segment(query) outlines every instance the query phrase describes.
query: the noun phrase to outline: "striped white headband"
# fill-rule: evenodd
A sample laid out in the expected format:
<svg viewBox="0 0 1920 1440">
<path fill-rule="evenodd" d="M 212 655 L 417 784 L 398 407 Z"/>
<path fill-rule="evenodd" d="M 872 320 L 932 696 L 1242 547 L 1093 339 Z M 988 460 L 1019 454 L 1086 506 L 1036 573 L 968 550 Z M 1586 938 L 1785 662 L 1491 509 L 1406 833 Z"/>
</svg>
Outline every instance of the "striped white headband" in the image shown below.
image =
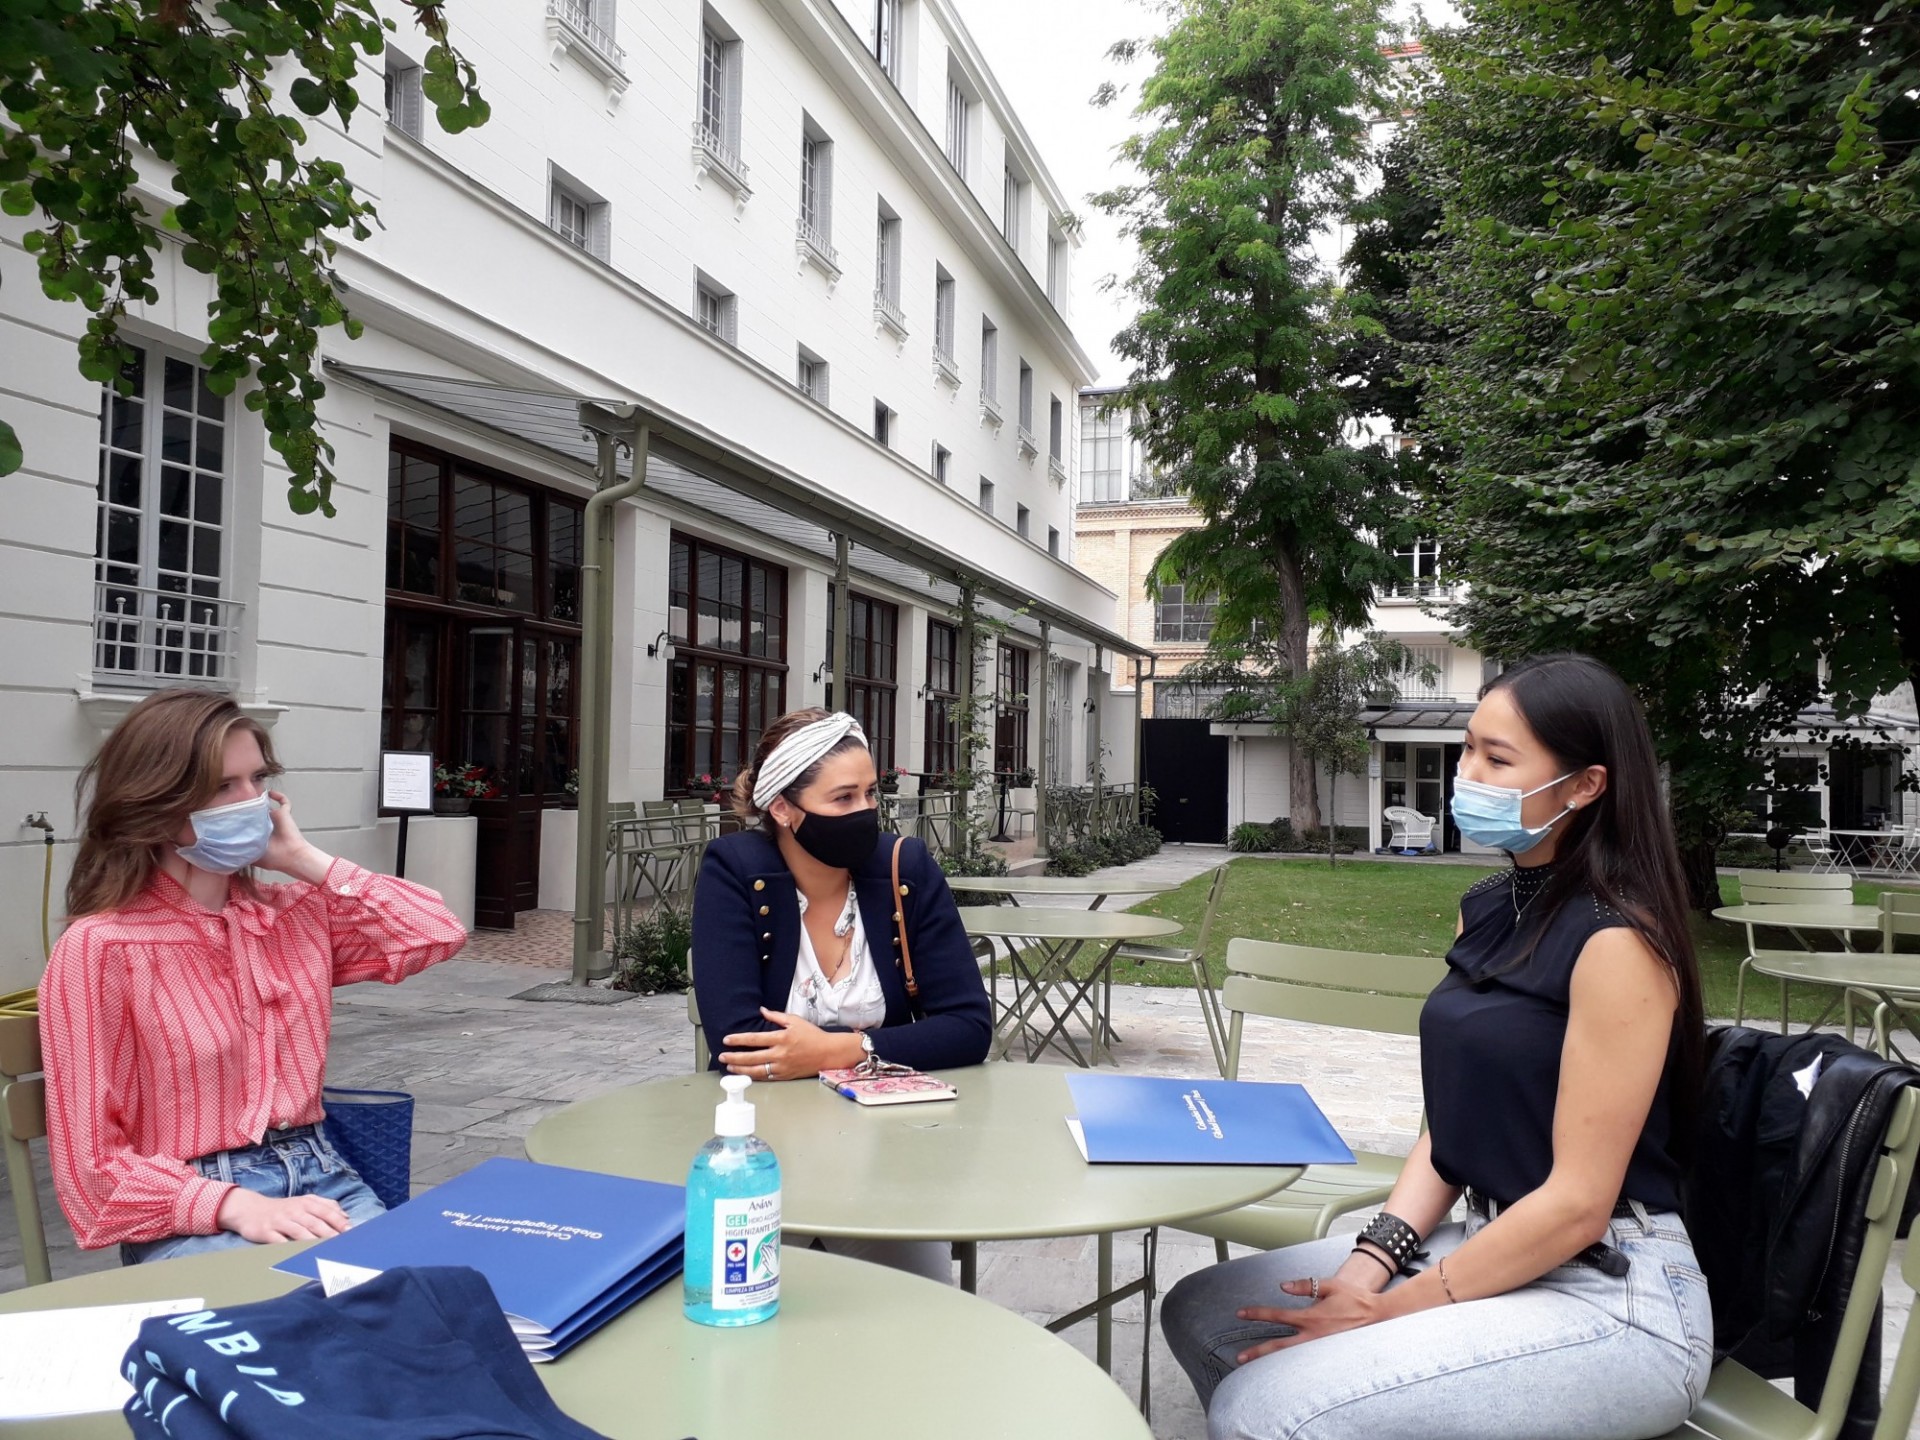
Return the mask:
<svg viewBox="0 0 1920 1440">
<path fill-rule="evenodd" d="M 804 773 L 849 736 L 868 746 L 867 736 L 851 714 L 839 712 L 799 728 L 780 742 L 755 774 L 752 798 L 755 810 L 763 811 Z"/>
</svg>

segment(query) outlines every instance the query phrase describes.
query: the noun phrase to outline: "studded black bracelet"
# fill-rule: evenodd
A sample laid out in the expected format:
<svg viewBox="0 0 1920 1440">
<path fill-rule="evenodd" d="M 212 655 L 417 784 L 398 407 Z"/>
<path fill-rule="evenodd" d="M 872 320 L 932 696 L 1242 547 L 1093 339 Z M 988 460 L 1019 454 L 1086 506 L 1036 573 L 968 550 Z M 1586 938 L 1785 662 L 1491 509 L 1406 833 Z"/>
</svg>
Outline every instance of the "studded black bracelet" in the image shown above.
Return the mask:
<svg viewBox="0 0 1920 1440">
<path fill-rule="evenodd" d="M 1360 1239 L 1378 1247 L 1395 1265 L 1399 1274 L 1410 1274 L 1409 1263 L 1419 1252 L 1422 1237 L 1407 1222 L 1384 1211 L 1375 1216 L 1361 1232 Z"/>
</svg>

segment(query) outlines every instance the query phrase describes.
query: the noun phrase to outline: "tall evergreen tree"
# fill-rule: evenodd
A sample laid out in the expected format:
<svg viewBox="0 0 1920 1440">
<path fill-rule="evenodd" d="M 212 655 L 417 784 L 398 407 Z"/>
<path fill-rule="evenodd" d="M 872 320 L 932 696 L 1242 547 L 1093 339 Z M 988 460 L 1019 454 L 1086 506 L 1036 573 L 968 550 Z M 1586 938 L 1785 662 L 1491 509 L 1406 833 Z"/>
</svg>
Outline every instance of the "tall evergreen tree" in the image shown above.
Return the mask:
<svg viewBox="0 0 1920 1440">
<path fill-rule="evenodd" d="M 1139 314 L 1114 343 L 1134 365 L 1134 378 L 1111 402 L 1134 415 L 1146 455 L 1192 502 L 1205 522 L 1168 546 L 1155 577 L 1217 594 L 1218 636 L 1229 646 L 1268 626 L 1276 662 L 1295 678 L 1307 674 L 1312 621 L 1363 627 L 1373 586 L 1394 572 L 1388 531 L 1397 514 L 1390 457 L 1346 443 L 1353 407 L 1341 381 L 1340 353 L 1354 323 L 1314 245 L 1352 205 L 1387 76 L 1379 0 L 1176 0 L 1169 31 L 1150 45 L 1156 65 L 1136 108 L 1147 126 L 1122 148 L 1142 178 L 1095 197 L 1139 244 L 1140 262 L 1127 283 Z M 1291 813 L 1297 825 L 1319 824 L 1314 764 L 1297 743 L 1291 746 Z"/>
</svg>

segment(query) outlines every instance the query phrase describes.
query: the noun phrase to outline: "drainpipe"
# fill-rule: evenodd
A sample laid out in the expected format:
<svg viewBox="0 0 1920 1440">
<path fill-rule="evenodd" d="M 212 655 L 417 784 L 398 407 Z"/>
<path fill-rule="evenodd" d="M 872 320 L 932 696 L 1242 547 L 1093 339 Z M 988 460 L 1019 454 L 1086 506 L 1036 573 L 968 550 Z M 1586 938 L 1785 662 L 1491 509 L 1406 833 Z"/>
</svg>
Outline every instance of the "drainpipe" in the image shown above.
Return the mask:
<svg viewBox="0 0 1920 1440">
<path fill-rule="evenodd" d="M 957 766 L 972 778 L 977 752 L 973 746 L 972 730 L 979 717 L 975 714 L 977 639 L 974 621 L 974 593 L 971 588 L 963 587 L 960 594 L 961 624 L 959 639 L 961 663 L 960 670 L 961 689 L 960 704 L 961 723 L 956 754 Z M 970 835 L 967 825 L 970 815 L 971 786 L 955 788 L 956 835 Z"/>
<path fill-rule="evenodd" d="M 831 646 L 832 672 L 837 711 L 852 714 L 850 668 L 851 597 L 850 588 L 850 544 L 847 536 L 835 534 L 834 623 Z"/>
<path fill-rule="evenodd" d="M 1105 780 L 1102 750 L 1102 723 L 1104 706 L 1099 683 L 1102 673 L 1103 647 L 1095 645 L 1093 667 L 1089 677 L 1089 690 L 1092 719 L 1091 745 L 1093 769 L 1093 789 L 1090 832 L 1096 835 L 1103 833 L 1101 814 Z"/>
<path fill-rule="evenodd" d="M 1134 790 L 1133 817 L 1136 824 L 1144 819 L 1141 810 L 1141 792 L 1144 784 L 1143 765 L 1143 697 L 1145 680 L 1151 676 L 1154 657 L 1150 656 L 1144 658 L 1137 655 L 1133 657 L 1134 669 L 1133 720 L 1133 774 Z"/>
<path fill-rule="evenodd" d="M 1047 792 L 1049 769 L 1051 761 L 1049 738 L 1051 709 L 1051 625 L 1043 618 L 1039 623 L 1040 636 L 1038 705 L 1039 727 L 1038 762 L 1034 772 L 1035 786 L 1035 804 L 1034 827 L 1037 851 L 1044 854 L 1046 850 Z"/>
<path fill-rule="evenodd" d="M 624 483 L 617 477 L 617 436 L 597 429 L 596 493 L 586 504 L 583 529 L 586 540 L 581 579 L 582 623 L 579 686 L 581 703 L 572 984 L 578 987 L 610 973 L 611 965 L 605 949 L 605 888 L 611 684 L 613 517 L 617 504 L 638 494 L 645 485 L 650 429 L 638 424 L 632 433 L 632 474 Z M 634 407 L 616 406 L 613 413 L 630 420 Z M 582 425 L 594 429 L 583 412 Z"/>
</svg>

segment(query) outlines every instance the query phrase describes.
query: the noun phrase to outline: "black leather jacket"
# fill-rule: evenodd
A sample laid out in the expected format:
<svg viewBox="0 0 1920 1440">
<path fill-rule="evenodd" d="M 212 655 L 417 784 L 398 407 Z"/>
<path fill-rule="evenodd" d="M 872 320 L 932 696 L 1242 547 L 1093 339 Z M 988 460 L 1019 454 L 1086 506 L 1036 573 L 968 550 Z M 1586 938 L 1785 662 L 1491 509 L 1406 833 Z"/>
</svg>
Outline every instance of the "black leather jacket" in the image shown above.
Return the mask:
<svg viewBox="0 0 1920 1440">
<path fill-rule="evenodd" d="M 1792 1375 L 1800 1403 L 1817 1407 L 1865 1233 L 1864 1205 L 1893 1100 L 1916 1074 L 1830 1034 L 1779 1035 L 1740 1027 L 1721 1027 L 1708 1033 L 1706 1070 L 1684 1217 L 1712 1297 L 1717 1350 L 1769 1379 Z M 1844 1440 L 1867 1440 L 1879 1410 L 1879 1326 L 1877 1318 L 1841 1435 Z M 1810 1097 L 1803 1097 L 1795 1077 L 1818 1059 L 1822 1065 Z"/>
</svg>

